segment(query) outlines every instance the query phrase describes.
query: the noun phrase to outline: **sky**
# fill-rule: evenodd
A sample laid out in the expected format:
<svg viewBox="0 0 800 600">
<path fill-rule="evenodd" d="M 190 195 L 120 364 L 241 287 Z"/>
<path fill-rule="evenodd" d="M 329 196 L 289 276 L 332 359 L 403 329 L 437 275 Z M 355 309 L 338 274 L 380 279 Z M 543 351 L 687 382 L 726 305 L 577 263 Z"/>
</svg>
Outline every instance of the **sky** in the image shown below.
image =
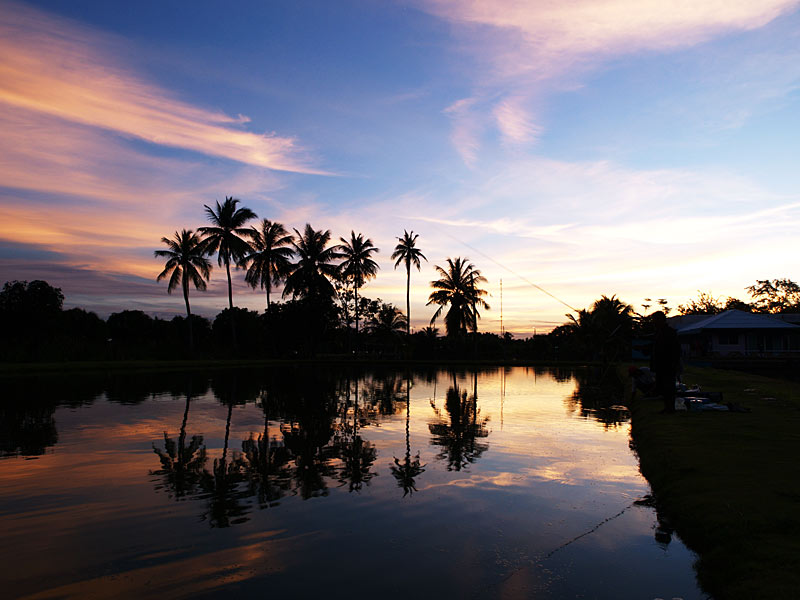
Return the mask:
<svg viewBox="0 0 800 600">
<path fill-rule="evenodd" d="M 0 281 L 43 279 L 63 290 L 66 307 L 79 306 L 103 315 L 130 308 L 167 318 L 184 312 L 182 297 L 156 280 L 164 261 L 153 257 L 162 237 L 206 225 L 204 207 L 233 195 L 258 215 L 302 231 L 307 222 L 337 238 L 363 232 L 378 248 L 379 275 L 364 286 L 362 294 L 405 307 L 405 272 L 389 259 L 398 237 L 412 229 L 428 262 L 412 274 L 412 327 L 426 327 L 435 307 L 425 305 L 436 270 L 449 257 L 467 257 L 485 275 L 491 309 L 483 312 L 479 329 L 500 332 L 501 325 L 519 338 L 550 329 L 603 295 L 615 295 L 641 312 L 645 298 L 666 298 L 673 309 L 701 292 L 747 299 L 746 287 L 761 278 L 800 278 L 800 0 L 392 0 L 191 2 L 0 2 Z M 189 292 L 194 311 L 211 317 L 227 306 L 225 269 L 215 268 L 207 292 Z M 233 274 L 236 305 L 263 311 L 264 293 L 247 287 L 241 269 Z"/>
</svg>

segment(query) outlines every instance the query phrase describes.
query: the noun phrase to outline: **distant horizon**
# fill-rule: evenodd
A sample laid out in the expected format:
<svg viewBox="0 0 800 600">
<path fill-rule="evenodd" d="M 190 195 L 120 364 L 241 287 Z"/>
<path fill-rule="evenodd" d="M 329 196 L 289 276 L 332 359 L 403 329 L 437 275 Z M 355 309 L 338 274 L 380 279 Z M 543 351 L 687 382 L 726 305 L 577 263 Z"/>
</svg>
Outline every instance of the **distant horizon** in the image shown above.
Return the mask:
<svg viewBox="0 0 800 600">
<path fill-rule="evenodd" d="M 206 225 L 202 206 L 233 195 L 259 215 L 292 228 L 331 229 L 333 243 L 354 231 L 374 240 L 380 270 L 361 292 L 405 309 L 405 271 L 389 259 L 398 237 L 413 229 L 428 260 L 411 277 L 411 325 L 416 331 L 427 325 L 435 308 L 426 306 L 435 267 L 450 257 L 468 257 L 487 279 L 489 311 L 483 311 L 478 330 L 500 333 L 500 280 L 503 280 L 503 328 L 523 338 L 566 322 L 567 305 L 585 309 L 602 295 L 615 295 L 641 313 L 644 298 L 666 298 L 673 311 L 702 292 L 748 301 L 747 287 L 759 279 L 799 279 L 800 157 L 800 0 L 733 0 L 724 6 L 611 0 L 529 3 L 516 1 L 402 0 L 379 5 L 363 0 L 285 5 L 244 2 L 225 13 L 214 3 L 112 5 L 94 0 L 76 3 L 0 1 L 0 128 L 0 281 L 41 279 L 63 290 L 66 308 L 80 307 L 103 316 L 129 308 L 164 317 L 185 314 L 180 293 L 167 294 L 165 282 L 155 282 L 164 262 L 152 258 L 163 236 Z M 191 292 L 193 312 L 210 317 L 227 307 L 226 278 L 216 265 L 207 293 Z M 264 292 L 250 289 L 241 270 L 234 272 L 234 304 L 263 312 Z"/>
</svg>

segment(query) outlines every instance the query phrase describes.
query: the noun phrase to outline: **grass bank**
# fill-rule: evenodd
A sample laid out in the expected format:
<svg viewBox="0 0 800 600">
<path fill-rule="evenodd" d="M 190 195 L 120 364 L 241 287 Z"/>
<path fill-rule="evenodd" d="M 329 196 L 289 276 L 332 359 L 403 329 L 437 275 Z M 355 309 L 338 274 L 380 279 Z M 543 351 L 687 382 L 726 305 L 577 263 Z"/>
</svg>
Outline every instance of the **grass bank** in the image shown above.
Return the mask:
<svg viewBox="0 0 800 600">
<path fill-rule="evenodd" d="M 670 520 L 681 538 L 699 557 L 696 568 L 701 586 L 717 600 L 797 598 L 800 590 L 800 383 L 717 369 L 689 368 L 683 379 L 688 384 L 698 383 L 705 390 L 723 392 L 725 402 L 734 402 L 750 408 L 750 413 L 715 412 L 660 414 L 661 403 L 637 399 L 632 406 L 632 438 L 640 459 L 641 471 L 651 484 L 659 504 L 659 512 Z"/>
</svg>

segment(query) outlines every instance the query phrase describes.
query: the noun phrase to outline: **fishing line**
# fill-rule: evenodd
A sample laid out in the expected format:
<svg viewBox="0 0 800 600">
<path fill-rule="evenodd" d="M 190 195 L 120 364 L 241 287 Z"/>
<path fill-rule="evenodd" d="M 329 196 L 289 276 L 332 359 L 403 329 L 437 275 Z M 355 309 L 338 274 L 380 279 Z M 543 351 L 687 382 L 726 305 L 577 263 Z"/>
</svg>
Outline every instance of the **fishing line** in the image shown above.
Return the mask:
<svg viewBox="0 0 800 600">
<path fill-rule="evenodd" d="M 437 228 L 441 233 L 462 244 L 468 248 L 494 263 L 538 290 L 549 296 L 565 306 L 574 312 L 579 312 L 578 310 L 545 289 L 519 274 L 510 268 L 504 265 L 485 253 L 460 239 L 441 229 Z"/>
</svg>

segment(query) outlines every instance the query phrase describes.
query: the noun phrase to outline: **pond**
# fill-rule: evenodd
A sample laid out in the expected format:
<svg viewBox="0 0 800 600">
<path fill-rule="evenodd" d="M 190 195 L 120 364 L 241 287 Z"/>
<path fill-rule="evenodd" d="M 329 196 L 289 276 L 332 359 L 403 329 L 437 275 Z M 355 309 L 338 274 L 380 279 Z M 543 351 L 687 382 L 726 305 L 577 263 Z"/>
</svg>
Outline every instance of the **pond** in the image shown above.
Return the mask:
<svg viewBox="0 0 800 600">
<path fill-rule="evenodd" d="M 650 506 L 648 485 L 629 446 L 629 416 L 622 403 L 625 391 L 614 371 L 602 372 L 512 368 L 413 371 L 288 368 L 226 371 L 47 376 L 3 380 L 4 397 L 0 404 L 0 559 L 4 597 L 41 598 L 207 598 L 256 593 L 260 596 L 314 598 L 380 597 L 385 598 L 705 598 L 695 581 L 692 555 Z"/>
</svg>

